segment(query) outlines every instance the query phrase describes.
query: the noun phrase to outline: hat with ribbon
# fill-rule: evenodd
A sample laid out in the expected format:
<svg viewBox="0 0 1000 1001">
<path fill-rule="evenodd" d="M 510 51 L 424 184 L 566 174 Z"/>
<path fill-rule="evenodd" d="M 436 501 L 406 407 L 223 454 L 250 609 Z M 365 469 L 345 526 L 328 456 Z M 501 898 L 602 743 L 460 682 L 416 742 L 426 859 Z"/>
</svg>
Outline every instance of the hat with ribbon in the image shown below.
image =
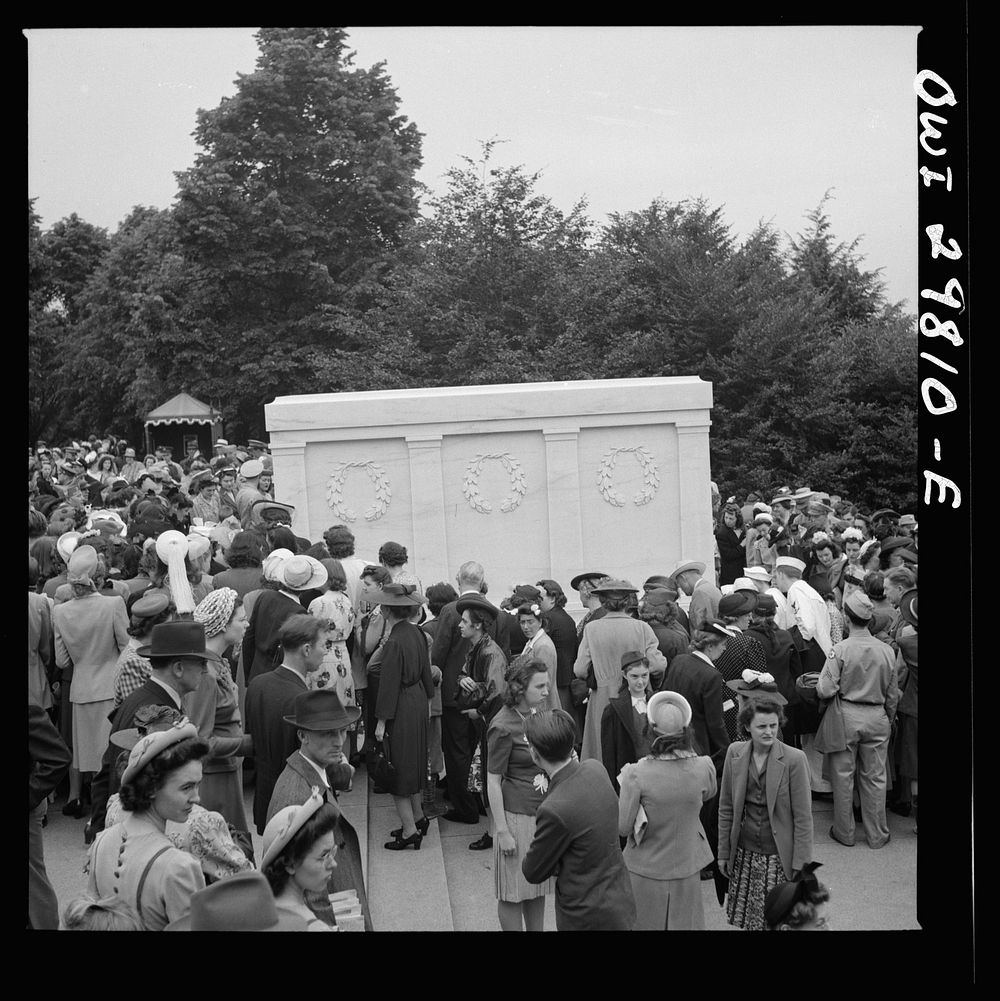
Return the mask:
<svg viewBox="0 0 1000 1001">
<path fill-rule="evenodd" d="M 186 739 L 198 737 L 198 729 L 184 717 L 168 729 L 149 733 L 138 741 L 130 752 L 127 766 L 121 778 L 121 785 L 127 784 L 157 755 L 168 748 Z"/>
<path fill-rule="evenodd" d="M 309 797 L 303 805 L 286 807 L 276 813 L 267 824 L 263 833 L 263 857 L 261 861 L 261 870 L 265 869 L 279 856 L 305 824 L 323 805 L 324 799 L 320 794 L 318 786 L 313 786 Z"/>
<path fill-rule="evenodd" d="M 190 582 L 188 579 L 186 562 L 189 546 L 187 537 L 177 530 L 167 530 L 158 535 L 155 545 L 157 555 L 168 568 L 168 578 L 171 594 L 179 614 L 194 612 L 195 604 Z"/>
<path fill-rule="evenodd" d="M 211 552 L 212 545 L 207 533 L 198 532 L 196 527 L 192 527 L 188 536 L 188 559 L 195 560 Z"/>
<path fill-rule="evenodd" d="M 643 583 L 643 589 L 648 593 L 654 590 L 666 590 L 672 592 L 675 597 L 679 594 L 676 584 L 671 577 L 664 575 L 652 575 Z"/>
<path fill-rule="evenodd" d="M 702 624 L 700 631 L 713 633 L 722 638 L 732 638 L 736 635 L 735 631 L 719 620 L 710 620 Z"/>
<path fill-rule="evenodd" d="M 726 682 L 727 686 L 735 692 L 748 697 L 758 696 L 762 699 L 780 705 L 787 705 L 787 699 L 779 692 L 773 675 L 766 672 L 758 672 L 751 669 L 745 669 L 740 678 L 732 680 Z"/>
<path fill-rule="evenodd" d="M 792 495 L 793 499 L 798 502 L 804 500 L 813 496 L 814 491 L 808 487 L 801 487 L 796 489 Z"/>
<path fill-rule="evenodd" d="M 355 723 L 362 713 L 359 707 L 345 707 L 334 688 L 303 691 L 295 698 L 293 715 L 283 716 L 284 720 L 297 728 L 313 731 L 328 731 L 345 729 Z"/>
<path fill-rule="evenodd" d="M 743 590 L 724 596 L 720 599 L 718 611 L 721 616 L 739 616 L 750 613 L 756 605 L 757 592 L 755 586 L 750 590 Z"/>
<path fill-rule="evenodd" d="M 237 591 L 226 586 L 209 593 L 196 607 L 193 614 L 194 621 L 201 623 L 205 630 L 206 639 L 212 638 L 225 630 L 233 616 L 239 596 Z"/>
<path fill-rule="evenodd" d="M 291 525 L 295 510 L 294 506 L 283 502 L 278 502 L 269 498 L 255 500 L 250 506 L 251 518 L 258 518 L 263 521 L 273 521 Z"/>
<path fill-rule="evenodd" d="M 704 575 L 706 567 L 705 563 L 695 560 L 681 560 L 675 566 L 670 575 L 675 580 L 681 574 L 688 571 L 695 571 L 700 576 Z"/>
<path fill-rule="evenodd" d="M 784 488 L 772 498 L 771 503 L 772 508 L 776 505 L 782 504 L 786 506 L 790 507 L 794 499 L 791 493 L 787 488 Z"/>
<path fill-rule="evenodd" d="M 777 611 L 777 603 L 773 595 L 766 594 L 758 594 L 754 612 L 763 615 L 775 615 Z"/>
<path fill-rule="evenodd" d="M 781 883 L 771 889 L 765 899 L 763 912 L 765 924 L 773 930 L 783 922 L 796 904 L 819 892 L 820 885 L 814 871 L 823 863 L 812 861 L 805 864 L 793 880 Z"/>
<path fill-rule="evenodd" d="M 82 537 L 82 533 L 78 531 L 68 531 L 59 536 L 56 543 L 56 549 L 58 554 L 64 563 L 68 564 L 71 556 Z"/>
<path fill-rule="evenodd" d="M 205 629 L 203 625 L 190 619 L 177 619 L 155 625 L 152 630 L 149 644 L 137 648 L 136 653 L 139 657 L 176 659 L 183 658 L 194 658 L 220 663 L 221 659 L 219 655 L 205 648 Z"/>
<path fill-rule="evenodd" d="M 624 579 L 606 578 L 592 588 L 592 592 L 597 593 L 637 593 L 638 589 L 633 586 L 629 581 Z"/>
<path fill-rule="evenodd" d="M 186 931 L 280 932 L 308 931 L 307 921 L 298 914 L 277 907 L 273 893 L 265 876 L 257 870 L 239 873 L 218 881 L 193 894 L 190 899 L 190 910 L 188 914 L 167 924 L 163 931 Z"/>
<path fill-rule="evenodd" d="M 647 720 L 660 735 L 669 735 L 678 733 L 691 723 L 692 715 L 692 708 L 684 696 L 672 691 L 658 691 L 648 700 L 646 710 Z"/>
<path fill-rule="evenodd" d="M 575 590 L 579 590 L 579 586 L 582 582 L 600 580 L 608 576 L 605 572 L 589 571 L 574 576 L 570 583 L 571 588 Z"/>
<path fill-rule="evenodd" d="M 748 578 L 752 581 L 758 581 L 764 583 L 771 583 L 771 572 L 765 567 L 759 565 L 754 567 L 743 567 L 744 578 Z"/>
<path fill-rule="evenodd" d="M 292 551 L 284 548 L 280 548 L 274 550 L 265 557 L 262 564 L 262 575 L 264 579 L 279 582 L 281 581 L 280 572 L 284 563 L 295 555 Z"/>
<path fill-rule="evenodd" d="M 67 567 L 67 581 L 71 584 L 92 585 L 98 568 L 98 553 L 92 546 L 84 544 L 77 547 L 71 554 Z"/>
<path fill-rule="evenodd" d="M 386 585 L 369 597 L 369 601 L 374 604 L 404 607 L 409 606 L 417 607 L 425 603 L 424 595 L 413 585 L 398 583 L 391 583 Z"/>
<path fill-rule="evenodd" d="M 327 570 L 319 561 L 312 557 L 304 555 L 292 555 L 281 563 L 276 580 L 285 588 L 296 592 L 317 589 L 327 582 L 328 576 Z"/>
<path fill-rule="evenodd" d="M 469 610 L 475 610 L 486 614 L 495 618 L 500 610 L 487 600 L 483 595 L 473 593 L 460 596 L 456 603 L 456 608 L 459 613 Z"/>
<path fill-rule="evenodd" d="M 843 576 L 843 581 L 859 587 L 863 586 L 865 572 L 858 566 L 848 564 L 844 567 Z"/>
<path fill-rule="evenodd" d="M 844 600 L 844 606 L 847 608 L 859 618 L 865 621 L 870 621 L 874 614 L 874 606 L 869 596 L 862 590 L 854 590 Z"/>
<path fill-rule="evenodd" d="M 621 656 L 620 663 L 622 672 L 627 671 L 630 666 L 637 663 L 648 662 L 644 652 L 634 651 L 628 651 Z"/>
<path fill-rule="evenodd" d="M 135 711 L 133 727 L 114 732 L 110 736 L 110 744 L 129 751 L 147 734 L 169 729 L 183 719 L 182 715 L 174 706 L 146 705 L 140 707 Z"/>
</svg>

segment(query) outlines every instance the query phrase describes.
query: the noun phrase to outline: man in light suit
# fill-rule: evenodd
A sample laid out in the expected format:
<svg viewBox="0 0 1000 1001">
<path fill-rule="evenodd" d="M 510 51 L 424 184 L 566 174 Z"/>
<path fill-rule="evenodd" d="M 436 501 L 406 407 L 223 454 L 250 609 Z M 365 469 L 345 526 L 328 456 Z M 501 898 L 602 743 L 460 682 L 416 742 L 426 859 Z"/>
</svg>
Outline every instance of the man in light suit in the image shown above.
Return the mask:
<svg viewBox="0 0 1000 1001">
<path fill-rule="evenodd" d="M 278 637 L 284 652 L 284 662 L 272 671 L 266 671 L 253 679 L 247 689 L 245 708 L 245 732 L 253 735 L 256 775 L 253 814 L 258 833 L 262 835 L 269 815 L 268 811 L 277 780 L 285 769 L 288 758 L 297 752 L 296 730 L 284 720 L 293 712 L 297 696 L 307 691 L 306 677 L 321 667 L 326 651 L 326 632 L 322 627 L 322 621 L 306 613 L 291 616 L 280 627 Z"/>
<path fill-rule="evenodd" d="M 704 577 L 706 566 L 701 561 L 681 560 L 670 575 L 682 591 L 691 598 L 688 614 L 690 630 L 694 631 L 703 628 L 705 623 L 718 618 L 719 603 L 723 594 L 714 584 Z"/>
<path fill-rule="evenodd" d="M 522 862 L 522 873 L 529 882 L 540 883 L 556 875 L 556 930 L 631 930 L 635 920 L 635 905 L 618 838 L 618 800 L 603 764 L 595 758 L 581 763 L 573 758 L 573 745 L 576 738 L 576 727 L 571 715 L 561 709 L 544 712 L 528 718 L 525 731 L 532 759 L 549 778 L 549 788 L 536 814 L 536 828 L 533 841 Z"/>
</svg>

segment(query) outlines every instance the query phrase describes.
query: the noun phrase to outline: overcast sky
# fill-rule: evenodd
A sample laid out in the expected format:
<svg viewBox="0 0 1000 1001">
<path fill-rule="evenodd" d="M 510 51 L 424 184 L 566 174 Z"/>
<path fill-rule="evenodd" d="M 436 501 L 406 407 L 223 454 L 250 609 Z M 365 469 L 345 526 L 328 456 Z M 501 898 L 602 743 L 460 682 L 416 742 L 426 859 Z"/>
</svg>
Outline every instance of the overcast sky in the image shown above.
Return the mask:
<svg viewBox="0 0 1000 1001">
<path fill-rule="evenodd" d="M 905 300 L 912 310 L 917 297 L 917 164 L 914 90 L 917 27 L 894 26 L 827 27 L 505 28 L 350 28 L 349 41 L 363 67 L 384 60 L 406 115 L 424 132 L 421 180 L 435 190 L 443 189 L 443 173 L 493 135 L 507 141 L 494 156 L 501 165 L 521 163 L 543 173 L 539 189 L 565 211 L 585 196 L 591 217 L 602 223 L 609 212 L 642 209 L 658 196 L 674 201 L 701 196 L 720 206 L 738 238 L 765 219 L 784 233 L 797 234 L 828 188 L 835 189 L 828 210 L 837 238 L 848 242 L 861 234 L 866 267 L 882 267 L 890 300 Z M 75 211 L 85 220 L 113 231 L 135 204 L 169 207 L 177 191 L 173 173 L 193 164 L 195 113 L 234 93 L 236 74 L 253 72 L 258 51 L 251 29 L 40 29 L 27 31 L 29 99 L 29 188 L 44 228 Z"/>
</svg>

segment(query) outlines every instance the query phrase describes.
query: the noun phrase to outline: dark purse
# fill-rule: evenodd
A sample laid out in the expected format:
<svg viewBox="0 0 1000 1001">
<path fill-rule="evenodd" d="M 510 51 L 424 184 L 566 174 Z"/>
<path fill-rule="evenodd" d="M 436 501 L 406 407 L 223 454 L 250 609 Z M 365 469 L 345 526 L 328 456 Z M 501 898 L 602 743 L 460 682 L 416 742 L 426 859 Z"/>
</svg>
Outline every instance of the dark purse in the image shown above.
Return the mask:
<svg viewBox="0 0 1000 1001">
<path fill-rule="evenodd" d="M 456 706 L 460 711 L 473 710 L 478 710 L 491 693 L 492 686 L 482 682 L 475 682 L 475 688 L 467 691 L 459 685 L 456 695 Z M 462 671 L 459 675 L 459 681 L 470 676 Z"/>
<path fill-rule="evenodd" d="M 390 759 L 389 744 L 388 739 L 376 742 L 372 766 L 372 776 L 375 784 L 387 790 L 393 786 L 396 776 L 396 770 Z"/>
<path fill-rule="evenodd" d="M 575 677 L 570 681 L 570 694 L 573 707 L 580 707 L 587 702 L 591 691 L 597 689 L 597 684 L 593 664 L 588 667 L 587 678 L 583 679 Z"/>
</svg>

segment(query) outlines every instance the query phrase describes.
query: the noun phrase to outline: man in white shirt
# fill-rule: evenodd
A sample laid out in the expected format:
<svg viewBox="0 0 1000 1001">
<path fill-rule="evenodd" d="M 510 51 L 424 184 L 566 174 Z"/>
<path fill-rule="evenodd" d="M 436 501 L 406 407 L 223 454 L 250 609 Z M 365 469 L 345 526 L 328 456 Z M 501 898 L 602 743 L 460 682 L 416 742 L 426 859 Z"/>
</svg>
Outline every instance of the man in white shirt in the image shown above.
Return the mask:
<svg viewBox="0 0 1000 1001">
<path fill-rule="evenodd" d="M 775 617 L 775 624 L 778 628 L 789 630 L 795 625 L 795 616 L 785 596 L 780 589 L 771 583 L 772 573 L 765 567 L 743 567 L 744 576 L 753 581 L 759 594 L 767 594 L 774 598 L 777 610 Z"/>
</svg>

